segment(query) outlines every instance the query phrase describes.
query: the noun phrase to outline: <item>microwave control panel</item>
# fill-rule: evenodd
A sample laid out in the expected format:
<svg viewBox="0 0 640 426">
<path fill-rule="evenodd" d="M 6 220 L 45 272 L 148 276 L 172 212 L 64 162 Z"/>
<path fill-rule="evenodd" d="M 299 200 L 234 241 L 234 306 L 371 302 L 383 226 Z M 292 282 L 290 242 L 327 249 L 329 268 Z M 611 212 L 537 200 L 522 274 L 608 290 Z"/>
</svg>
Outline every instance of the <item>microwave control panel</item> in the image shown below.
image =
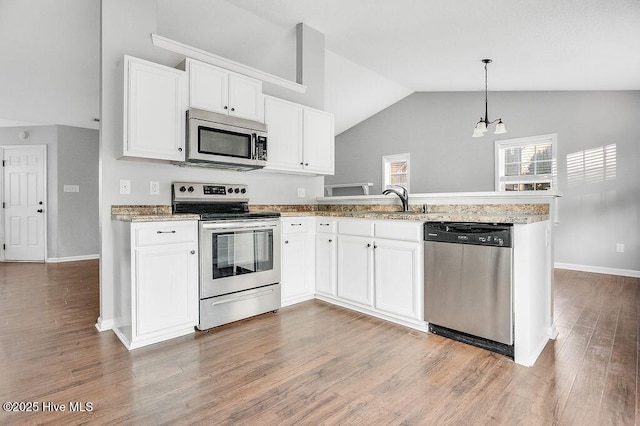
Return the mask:
<svg viewBox="0 0 640 426">
<path fill-rule="evenodd" d="M 259 160 L 266 161 L 267 159 L 267 137 L 265 136 L 257 136 L 256 141 L 256 159 Z"/>
</svg>

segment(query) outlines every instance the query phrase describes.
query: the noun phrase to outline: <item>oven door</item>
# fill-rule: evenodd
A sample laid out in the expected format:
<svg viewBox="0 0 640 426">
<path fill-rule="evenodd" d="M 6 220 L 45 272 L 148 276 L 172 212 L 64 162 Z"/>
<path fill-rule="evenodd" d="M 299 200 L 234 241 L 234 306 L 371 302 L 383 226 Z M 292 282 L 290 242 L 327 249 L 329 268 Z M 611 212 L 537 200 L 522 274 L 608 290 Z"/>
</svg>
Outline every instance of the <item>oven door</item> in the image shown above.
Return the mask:
<svg viewBox="0 0 640 426">
<path fill-rule="evenodd" d="M 200 299 L 237 292 L 280 282 L 280 221 L 271 219 L 254 219 L 250 220 L 204 221 L 200 225 Z"/>
</svg>

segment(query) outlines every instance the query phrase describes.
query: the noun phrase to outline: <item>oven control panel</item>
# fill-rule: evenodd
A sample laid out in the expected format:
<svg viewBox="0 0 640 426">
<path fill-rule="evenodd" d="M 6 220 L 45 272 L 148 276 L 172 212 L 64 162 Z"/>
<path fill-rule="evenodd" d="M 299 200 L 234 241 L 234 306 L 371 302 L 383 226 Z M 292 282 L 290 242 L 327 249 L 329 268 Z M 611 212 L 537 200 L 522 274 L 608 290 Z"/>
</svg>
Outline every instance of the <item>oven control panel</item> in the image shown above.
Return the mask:
<svg viewBox="0 0 640 426">
<path fill-rule="evenodd" d="M 172 187 L 172 196 L 174 201 L 222 201 L 226 200 L 231 201 L 248 201 L 248 187 L 244 184 L 230 184 L 208 183 L 173 182 Z"/>
</svg>

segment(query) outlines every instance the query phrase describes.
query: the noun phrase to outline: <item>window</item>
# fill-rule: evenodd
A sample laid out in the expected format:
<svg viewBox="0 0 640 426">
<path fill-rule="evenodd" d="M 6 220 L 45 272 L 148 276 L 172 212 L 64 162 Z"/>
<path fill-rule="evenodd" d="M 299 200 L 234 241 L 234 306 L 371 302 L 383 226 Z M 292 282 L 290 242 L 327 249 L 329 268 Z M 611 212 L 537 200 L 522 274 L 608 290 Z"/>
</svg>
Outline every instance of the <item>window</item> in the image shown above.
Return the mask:
<svg viewBox="0 0 640 426">
<path fill-rule="evenodd" d="M 397 185 L 402 186 L 409 191 L 409 176 L 410 162 L 409 153 L 402 154 L 399 154 L 383 156 L 382 160 L 383 170 L 383 190 L 387 188 L 391 185 Z"/>
<path fill-rule="evenodd" d="M 557 190 L 557 166 L 556 162 L 557 140 L 557 134 L 550 134 L 538 136 L 497 141 L 495 146 L 496 160 L 496 191 L 524 191 Z"/>
</svg>

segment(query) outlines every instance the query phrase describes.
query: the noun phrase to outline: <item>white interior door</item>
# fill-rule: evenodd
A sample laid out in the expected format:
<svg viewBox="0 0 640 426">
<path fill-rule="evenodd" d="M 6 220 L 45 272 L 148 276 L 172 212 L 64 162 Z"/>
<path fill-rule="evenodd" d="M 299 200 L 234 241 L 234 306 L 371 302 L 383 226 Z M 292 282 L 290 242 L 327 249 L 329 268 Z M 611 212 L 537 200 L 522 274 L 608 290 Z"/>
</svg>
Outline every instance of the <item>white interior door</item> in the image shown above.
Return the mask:
<svg viewBox="0 0 640 426">
<path fill-rule="evenodd" d="M 10 261 L 45 261 L 45 174 L 46 152 L 46 146 L 26 146 L 22 147 L 3 147 L 3 176 L 4 188 L 3 192 L 4 230 L 4 259 Z"/>
</svg>

